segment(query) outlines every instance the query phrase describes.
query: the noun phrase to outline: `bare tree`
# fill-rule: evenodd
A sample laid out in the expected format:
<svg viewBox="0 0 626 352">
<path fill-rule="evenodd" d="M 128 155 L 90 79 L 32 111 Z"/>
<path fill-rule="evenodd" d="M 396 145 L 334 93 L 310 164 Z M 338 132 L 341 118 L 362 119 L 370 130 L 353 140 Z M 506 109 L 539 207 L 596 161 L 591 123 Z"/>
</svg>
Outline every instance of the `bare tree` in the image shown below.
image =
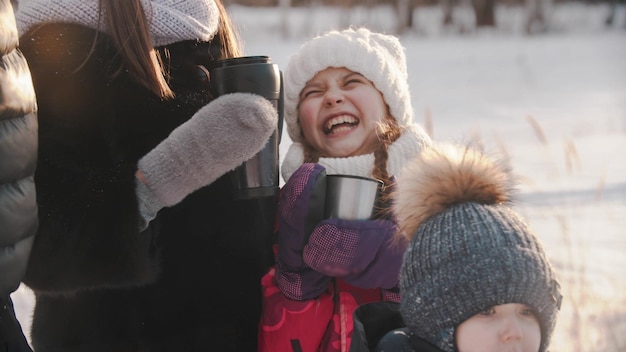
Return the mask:
<svg viewBox="0 0 626 352">
<path fill-rule="evenodd" d="M 413 27 L 413 14 L 415 7 L 415 2 L 412 0 L 395 0 L 396 13 L 398 20 L 398 25 L 397 32 L 401 34 L 406 30 Z"/>
<path fill-rule="evenodd" d="M 453 16 L 454 0 L 441 0 L 441 4 L 443 13 L 443 25 L 445 26 L 449 26 L 453 24 L 454 23 Z"/>
<path fill-rule="evenodd" d="M 351 0 L 339 0 L 338 3 L 339 4 L 341 13 L 340 18 L 340 28 L 344 28 L 350 25 L 351 23 L 351 16 L 352 8 L 354 4 L 355 1 Z"/>
<path fill-rule="evenodd" d="M 488 26 L 495 27 L 496 23 L 495 18 L 495 0 L 472 0 L 472 2 L 474 9 L 477 27 L 484 27 Z"/>
<path fill-rule="evenodd" d="M 291 0 L 278 0 L 278 3 L 281 13 L 280 31 L 283 38 L 287 38 L 290 36 L 289 29 L 289 10 L 291 6 Z"/>
<path fill-rule="evenodd" d="M 527 34 L 531 34 L 537 32 L 545 32 L 547 29 L 547 24 L 545 10 L 547 0 L 527 0 L 525 1 L 527 13 L 526 21 L 525 30 Z"/>
<path fill-rule="evenodd" d="M 471 19 L 463 15 L 467 11 L 472 11 L 468 9 L 475 7 L 472 0 L 440 0 L 443 15 L 442 20 L 443 28 L 447 31 L 453 30 L 459 33 L 466 33 L 471 30 L 471 27 L 475 24 L 471 23 Z M 461 10 L 461 16 L 459 16 L 459 10 Z"/>
<path fill-rule="evenodd" d="M 618 0 L 609 0 L 609 12 L 606 17 L 605 22 L 606 26 L 611 27 L 615 22 L 615 20 L 617 12 L 617 4 Z M 626 21 L 624 24 L 624 28 L 626 28 Z"/>
</svg>

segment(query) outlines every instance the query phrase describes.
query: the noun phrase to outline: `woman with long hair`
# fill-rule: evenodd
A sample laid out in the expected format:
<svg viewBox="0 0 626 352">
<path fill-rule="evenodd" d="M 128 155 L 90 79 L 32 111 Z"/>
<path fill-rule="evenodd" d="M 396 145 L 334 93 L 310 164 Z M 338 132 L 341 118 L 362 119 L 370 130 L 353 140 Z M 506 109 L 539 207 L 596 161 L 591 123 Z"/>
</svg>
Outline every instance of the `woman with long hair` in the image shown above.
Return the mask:
<svg viewBox="0 0 626 352">
<path fill-rule="evenodd" d="M 257 95 L 240 93 L 212 97 L 204 72 L 219 60 L 241 55 L 241 50 L 227 13 L 219 0 L 168 1 L 164 0 L 21 0 L 16 17 L 25 56 L 31 68 L 39 109 L 40 152 L 35 176 L 39 207 L 40 225 L 24 282 L 33 289 L 36 299 L 32 329 L 32 342 L 36 351 L 253 351 L 256 347 L 256 326 L 260 312 L 260 278 L 272 262 L 269 246 L 275 198 L 238 200 L 226 174 L 259 151 L 277 127 L 277 112 L 269 101 Z"/>
</svg>

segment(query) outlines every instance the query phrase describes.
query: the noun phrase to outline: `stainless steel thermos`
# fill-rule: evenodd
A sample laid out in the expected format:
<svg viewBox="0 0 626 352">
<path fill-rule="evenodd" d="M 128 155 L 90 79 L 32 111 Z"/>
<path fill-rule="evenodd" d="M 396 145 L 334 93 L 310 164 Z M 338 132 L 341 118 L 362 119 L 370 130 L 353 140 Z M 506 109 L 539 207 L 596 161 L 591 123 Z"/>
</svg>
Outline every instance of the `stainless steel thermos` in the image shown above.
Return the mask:
<svg viewBox="0 0 626 352">
<path fill-rule="evenodd" d="M 279 185 L 279 145 L 283 121 L 283 106 L 284 96 L 282 80 L 282 74 L 277 65 L 271 62 L 269 56 L 248 56 L 228 59 L 218 61 L 210 70 L 210 90 L 215 97 L 229 93 L 240 92 L 254 93 L 264 97 L 273 103 L 278 112 L 279 117 L 275 132 L 271 136 L 262 150 L 253 157 L 228 174 L 237 193 L 237 198 L 246 199 L 273 196 L 278 193 Z"/>
</svg>

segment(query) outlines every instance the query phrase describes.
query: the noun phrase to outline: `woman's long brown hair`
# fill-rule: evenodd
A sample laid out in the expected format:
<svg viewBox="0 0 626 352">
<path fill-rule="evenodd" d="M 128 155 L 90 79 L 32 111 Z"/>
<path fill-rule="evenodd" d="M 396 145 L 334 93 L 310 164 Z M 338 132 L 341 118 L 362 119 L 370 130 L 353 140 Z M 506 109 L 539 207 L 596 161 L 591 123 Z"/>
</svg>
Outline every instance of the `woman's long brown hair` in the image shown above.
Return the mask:
<svg viewBox="0 0 626 352">
<path fill-rule="evenodd" d="M 159 56 L 153 47 L 147 19 L 140 0 L 100 0 L 101 8 L 104 12 L 111 37 L 118 50 L 124 64 L 119 70 L 127 70 L 132 79 L 162 98 L 170 98 L 174 95 L 168 84 Z"/>
<path fill-rule="evenodd" d="M 161 98 L 166 99 L 172 98 L 174 94 L 168 84 L 168 76 L 160 56 L 152 45 L 152 39 L 149 29 L 150 25 L 140 0 L 100 0 L 100 5 L 105 15 L 110 34 L 119 51 L 123 64 L 119 69 L 118 74 L 123 70 L 127 70 L 131 78 Z M 238 39 L 225 9 L 220 0 L 215 0 L 219 11 L 219 24 L 216 36 L 220 45 L 223 58 L 240 56 L 241 50 L 238 44 Z"/>
<path fill-rule="evenodd" d="M 241 43 L 232 23 L 231 19 L 221 1 L 222 0 L 214 0 L 219 10 L 219 26 L 216 35 L 217 38 L 221 44 L 222 58 L 228 58 L 239 57 L 243 54 L 243 49 L 240 43 Z"/>
</svg>

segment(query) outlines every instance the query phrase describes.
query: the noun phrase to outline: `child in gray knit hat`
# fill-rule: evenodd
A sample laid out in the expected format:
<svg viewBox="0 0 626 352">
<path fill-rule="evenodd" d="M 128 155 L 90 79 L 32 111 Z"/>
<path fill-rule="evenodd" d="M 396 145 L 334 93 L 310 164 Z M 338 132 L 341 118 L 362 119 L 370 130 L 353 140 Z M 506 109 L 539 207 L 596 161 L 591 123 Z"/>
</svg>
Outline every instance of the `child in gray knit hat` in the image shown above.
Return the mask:
<svg viewBox="0 0 626 352">
<path fill-rule="evenodd" d="M 368 350 L 469 352 L 474 351 L 482 352 L 511 350 L 527 352 L 547 351 L 561 301 L 560 289 L 554 272 L 539 241 L 524 222 L 511 208 L 512 182 L 510 172 L 505 164 L 491 160 L 481 152 L 467 148 L 446 147 L 426 150 L 408 165 L 398 182 L 396 201 L 394 210 L 401 228 L 398 239 L 410 241 L 404 257 L 400 282 L 402 297 L 400 306 L 372 307 L 361 307 L 357 313 L 362 336 L 369 335 L 353 346 L 352 351 Z M 386 321 L 405 326 L 392 331 L 381 338 L 381 325 L 363 323 L 373 316 L 381 316 L 381 308 L 388 316 Z"/>
</svg>

